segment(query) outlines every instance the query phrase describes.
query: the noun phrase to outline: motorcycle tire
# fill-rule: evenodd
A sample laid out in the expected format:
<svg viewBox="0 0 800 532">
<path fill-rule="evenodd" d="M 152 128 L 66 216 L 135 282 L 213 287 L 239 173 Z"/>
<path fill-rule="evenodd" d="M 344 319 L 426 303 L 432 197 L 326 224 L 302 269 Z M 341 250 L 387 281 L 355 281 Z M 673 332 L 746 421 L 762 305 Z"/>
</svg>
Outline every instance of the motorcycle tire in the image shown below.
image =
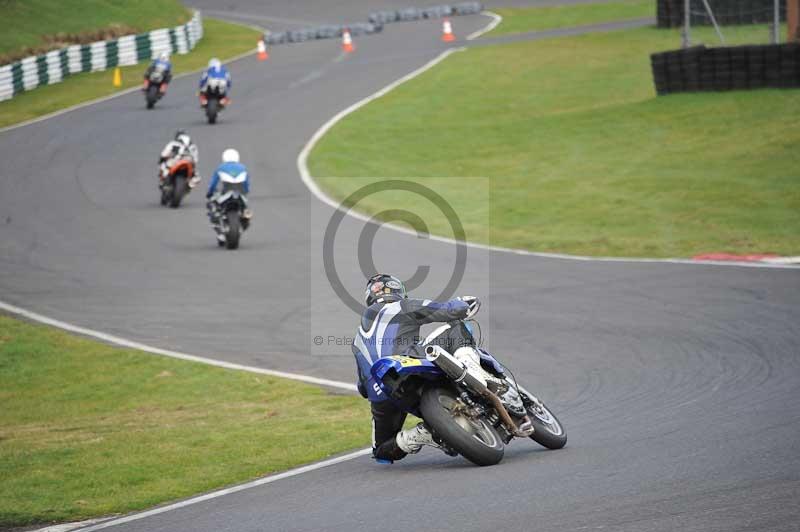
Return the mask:
<svg viewBox="0 0 800 532">
<path fill-rule="evenodd" d="M 541 445 L 549 449 L 558 449 L 562 448 L 566 445 L 567 439 L 566 431 L 563 426 L 553 413 L 541 402 L 541 409 L 531 406 L 527 407 L 528 416 L 534 426 L 534 433 L 529 437 Z"/>
<path fill-rule="evenodd" d="M 150 85 L 147 90 L 146 99 L 147 109 L 153 109 L 154 106 L 158 98 L 158 91 L 159 89 L 157 85 Z"/>
<path fill-rule="evenodd" d="M 238 248 L 241 231 L 241 226 L 240 215 L 238 211 L 231 211 L 227 213 L 228 223 L 228 230 L 226 234 L 226 245 L 227 249 L 236 249 Z"/>
<path fill-rule="evenodd" d="M 207 119 L 209 124 L 215 124 L 217 119 L 219 101 L 215 98 L 210 98 L 207 103 L 206 107 L 206 111 Z"/>
<path fill-rule="evenodd" d="M 162 206 L 167 206 L 170 200 L 168 192 L 165 188 L 161 190 L 161 195 L 160 202 Z"/>
<path fill-rule="evenodd" d="M 420 409 L 424 420 L 432 430 L 435 435 L 443 441 L 446 445 L 460 454 L 469 461 L 479 466 L 495 465 L 503 459 L 505 447 L 501 438 L 493 426 L 484 419 L 475 420 L 451 411 L 456 406 L 462 404 L 453 391 L 443 387 L 432 387 L 425 390 L 421 398 Z"/>
<path fill-rule="evenodd" d="M 184 195 L 186 194 L 187 184 L 186 178 L 180 175 L 179 175 L 174 178 L 174 184 L 172 188 L 172 193 L 169 204 L 171 208 L 175 208 L 179 207 Z"/>
</svg>

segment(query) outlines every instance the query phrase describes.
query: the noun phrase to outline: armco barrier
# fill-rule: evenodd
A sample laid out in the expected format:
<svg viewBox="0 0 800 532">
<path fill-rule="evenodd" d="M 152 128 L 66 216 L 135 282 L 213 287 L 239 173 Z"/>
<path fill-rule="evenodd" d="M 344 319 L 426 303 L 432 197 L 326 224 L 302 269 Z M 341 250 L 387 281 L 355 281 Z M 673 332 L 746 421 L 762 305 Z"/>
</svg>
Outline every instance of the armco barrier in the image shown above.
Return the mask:
<svg viewBox="0 0 800 532">
<path fill-rule="evenodd" d="M 774 0 L 707 0 L 717 21 L 721 25 L 761 24 L 772 22 L 774 9 Z M 663 28 L 678 27 L 684 24 L 684 0 L 657 0 L 657 26 Z M 706 12 L 701 0 L 692 0 L 690 19 L 692 25 L 710 25 L 711 21 Z M 780 0 L 781 21 L 786 21 L 786 0 Z"/>
<path fill-rule="evenodd" d="M 659 95 L 681 92 L 738 90 L 762 88 L 800 88 L 800 44 L 783 44 L 781 45 L 757 45 L 708 48 L 701 46 L 652 54 L 651 63 L 655 87 Z"/>
<path fill-rule="evenodd" d="M 181 54 L 188 53 L 203 36 L 202 15 L 198 10 L 187 24 L 173 28 L 155 30 L 144 34 L 126 36 L 111 40 L 82 45 L 75 45 L 52 51 L 42 55 L 29 57 L 8 65 L 0 66 L 0 101 L 7 100 L 24 91 L 30 90 L 42 85 L 48 85 L 60 82 L 68 75 L 83 72 L 99 71 L 118 66 L 132 65 L 151 58 L 164 51 Z"/>
</svg>

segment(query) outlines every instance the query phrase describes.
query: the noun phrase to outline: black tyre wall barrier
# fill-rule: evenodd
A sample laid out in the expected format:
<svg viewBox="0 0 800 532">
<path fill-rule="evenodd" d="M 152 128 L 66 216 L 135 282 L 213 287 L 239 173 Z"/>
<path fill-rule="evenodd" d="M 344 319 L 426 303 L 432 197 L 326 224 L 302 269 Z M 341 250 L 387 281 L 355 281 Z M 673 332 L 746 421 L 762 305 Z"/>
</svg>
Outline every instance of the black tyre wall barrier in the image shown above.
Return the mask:
<svg viewBox="0 0 800 532">
<path fill-rule="evenodd" d="M 481 13 L 483 10 L 483 5 L 479 2 L 462 2 L 457 4 L 447 5 L 439 5 L 426 8 L 408 8 L 397 10 L 380 11 L 369 14 L 368 19 L 370 22 L 383 24 L 424 19 L 431 19 L 457 15 L 469 15 Z"/>
<path fill-rule="evenodd" d="M 793 43 L 777 45 L 757 45 L 707 48 L 700 46 L 651 54 L 651 63 L 654 82 L 657 94 L 662 95 L 679 92 L 716 91 L 768 88 L 800 88 L 800 44 Z"/>
<path fill-rule="evenodd" d="M 774 0 L 707 0 L 718 23 L 724 25 L 759 24 L 768 23 L 773 20 Z M 684 24 L 684 0 L 657 0 L 657 26 L 663 28 L 678 27 Z M 692 0 L 691 19 L 691 25 L 710 25 L 711 21 L 706 13 L 701 0 Z M 780 0 L 781 21 L 786 21 L 786 0 Z"/>
<path fill-rule="evenodd" d="M 311 28 L 305 28 L 291 31 L 281 32 L 271 32 L 264 35 L 264 40 L 267 45 L 276 45 L 280 44 L 305 42 L 310 40 L 340 38 L 345 30 L 349 30 L 350 34 L 354 36 L 377 33 L 381 32 L 383 28 L 382 24 L 368 23 L 355 23 L 348 25 L 328 25 Z"/>
<path fill-rule="evenodd" d="M 305 28 L 289 31 L 270 32 L 264 35 L 263 39 L 267 45 L 305 42 L 310 40 L 340 38 L 345 30 L 348 30 L 353 37 L 360 35 L 378 33 L 382 31 L 384 24 L 398 22 L 438 18 L 455 15 L 468 15 L 481 13 L 483 9 L 481 2 L 463 2 L 451 5 L 441 5 L 425 8 L 408 8 L 390 11 L 381 11 L 369 14 L 368 18 L 369 22 L 340 25 L 327 25 L 311 28 Z"/>
</svg>

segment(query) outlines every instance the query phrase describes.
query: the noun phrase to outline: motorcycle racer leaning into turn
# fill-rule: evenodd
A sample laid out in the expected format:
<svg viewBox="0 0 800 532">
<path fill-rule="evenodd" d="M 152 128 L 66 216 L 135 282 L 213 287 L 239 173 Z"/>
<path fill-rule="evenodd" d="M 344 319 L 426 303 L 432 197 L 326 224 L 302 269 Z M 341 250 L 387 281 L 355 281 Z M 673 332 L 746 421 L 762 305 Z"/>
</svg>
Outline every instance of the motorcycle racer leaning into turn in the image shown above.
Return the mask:
<svg viewBox="0 0 800 532">
<path fill-rule="evenodd" d="M 238 189 L 244 197 L 250 192 L 250 178 L 246 166 L 240 162 L 240 154 L 236 149 L 228 148 L 222 154 L 222 163 L 215 171 L 211 178 L 206 196 L 207 202 L 208 217 L 220 241 L 224 241 L 224 236 L 219 233 L 220 206 L 218 200 L 227 190 Z M 252 213 L 248 208 L 242 215 L 248 219 L 252 217 Z"/>
<path fill-rule="evenodd" d="M 473 316 L 481 306 L 477 297 L 464 296 L 445 302 L 417 299 L 408 299 L 405 286 L 398 278 L 387 274 L 376 274 L 368 280 L 365 296 L 366 308 L 362 315 L 360 327 L 356 334 L 352 349 L 357 363 L 359 381 L 358 389 L 363 397 L 370 400 L 373 426 L 373 457 L 382 462 L 391 462 L 417 452 L 425 445 L 438 447 L 427 427 L 422 422 L 410 429 L 401 430 L 407 414 L 389 400 L 371 376 L 370 367 L 379 358 L 396 355 L 424 358 L 425 354 L 420 345 L 420 327 L 425 324 L 463 319 Z"/>
<path fill-rule="evenodd" d="M 183 128 L 176 131 L 173 141 L 169 141 L 162 150 L 159 159 L 159 189 L 163 186 L 165 180 L 169 174 L 170 168 L 176 164 L 180 159 L 190 159 L 192 162 L 192 168 L 196 169 L 199 157 L 199 152 L 197 147 L 187 132 Z M 194 175 L 190 177 L 188 185 L 192 189 L 202 179 L 195 169 Z"/>
</svg>

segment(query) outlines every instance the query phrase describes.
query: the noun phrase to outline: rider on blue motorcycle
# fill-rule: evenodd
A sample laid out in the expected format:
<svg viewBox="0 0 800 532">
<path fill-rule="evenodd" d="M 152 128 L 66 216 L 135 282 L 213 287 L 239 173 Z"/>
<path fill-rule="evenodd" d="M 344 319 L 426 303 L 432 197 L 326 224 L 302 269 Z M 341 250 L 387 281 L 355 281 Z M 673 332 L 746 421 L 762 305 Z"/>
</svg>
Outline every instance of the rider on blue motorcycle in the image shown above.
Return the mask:
<svg viewBox="0 0 800 532">
<path fill-rule="evenodd" d="M 373 423 L 373 457 L 380 461 L 390 462 L 418 452 L 423 445 L 438 446 L 427 428 L 421 423 L 411 429 L 401 430 L 407 414 L 388 399 L 370 375 L 370 368 L 377 359 L 394 355 L 403 355 L 424 359 L 424 353 L 420 347 L 420 327 L 425 324 L 463 319 L 473 316 L 480 308 L 480 301 L 470 295 L 444 302 L 418 299 L 408 299 L 405 286 L 398 278 L 387 274 L 376 274 L 368 280 L 365 297 L 366 309 L 362 315 L 360 327 L 355 337 L 352 349 L 357 362 L 359 382 L 358 389 L 362 396 L 370 400 Z"/>
</svg>

